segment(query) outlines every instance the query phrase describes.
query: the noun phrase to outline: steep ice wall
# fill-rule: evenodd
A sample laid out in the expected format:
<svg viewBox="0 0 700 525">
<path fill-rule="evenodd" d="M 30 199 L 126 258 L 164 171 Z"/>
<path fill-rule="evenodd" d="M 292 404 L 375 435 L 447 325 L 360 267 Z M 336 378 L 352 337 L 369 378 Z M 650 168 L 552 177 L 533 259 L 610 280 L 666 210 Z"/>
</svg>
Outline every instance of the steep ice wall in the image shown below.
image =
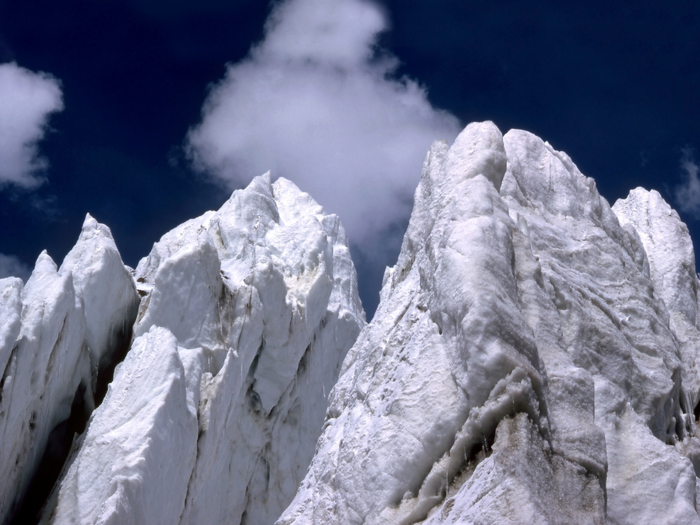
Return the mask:
<svg viewBox="0 0 700 525">
<path fill-rule="evenodd" d="M 614 523 L 699 523 L 696 512 L 695 473 L 689 460 L 679 453 L 680 448 L 697 449 L 691 401 L 697 397 L 697 374 L 692 364 L 695 359 L 685 360 L 670 318 L 666 300 L 674 295 L 659 279 L 660 275 L 650 270 L 650 263 L 663 252 L 675 252 L 674 260 L 695 266 L 688 258 L 689 237 L 678 222 L 670 228 L 661 215 L 648 215 L 650 232 L 675 231 L 676 235 L 670 237 L 656 236 L 659 252 L 645 251 L 644 230 L 623 226 L 596 189 L 594 181 L 583 176 L 568 157 L 533 135 L 522 131 L 510 131 L 504 139 L 509 165 L 501 194 L 528 237 L 541 269 L 544 284 L 558 311 L 567 351 L 577 366 L 590 372 L 595 382 L 596 423 L 605 432 L 608 466 L 606 485 L 608 518 Z M 672 285 L 679 290 L 696 287 L 694 269 Z M 696 348 L 688 348 L 688 353 L 698 353 Z"/>
<path fill-rule="evenodd" d="M 13 277 L 0 279 L 0 318 L 2 321 L 0 324 L 0 370 L 5 370 L 12 353 L 16 339 L 20 329 L 20 321 L 22 305 L 21 300 L 21 295 L 24 283 L 21 279 Z M 0 385 L 0 393 L 3 391 Z"/>
<path fill-rule="evenodd" d="M 397 264 L 386 272 L 378 311 L 349 353 L 331 396 L 327 419 L 307 475 L 278 524 L 349 523 L 605 523 L 700 523 L 696 510 L 696 476 L 689 458 L 697 449 L 692 408 L 698 395 L 695 334 L 697 285 L 687 231 L 666 211 L 645 214 L 651 226 L 637 233 L 639 214 L 627 213 L 622 225 L 591 179 L 584 177 L 567 156 L 527 132 L 512 130 L 504 138 L 492 123 L 470 124 L 450 147 L 437 142 L 429 152 L 415 197 L 415 205 Z M 648 246 L 644 231 L 658 243 L 655 253 Z M 681 251 L 667 260 L 677 241 Z"/>
<path fill-rule="evenodd" d="M 139 301 L 133 281 L 123 264 L 108 228 L 99 224 L 88 215 L 76 245 L 66 257 L 60 271 L 46 252 L 42 253 L 25 287 L 19 279 L 0 280 L 0 345 L 0 444 L 0 522 L 12 518 L 31 519 L 48 493 L 66 455 L 75 431 L 80 431 L 95 404 L 95 395 L 109 365 L 109 359 L 130 337 L 130 328 L 135 318 Z M 16 515 L 23 503 L 22 515 Z"/>
<path fill-rule="evenodd" d="M 81 446 L 53 500 L 46 522 L 152 522 L 155 515 L 159 523 L 273 523 L 291 500 L 312 456 L 326 411 L 327 395 L 335 382 L 343 359 L 365 323 L 344 230 L 336 216 L 327 214 L 310 197 L 284 178 L 271 184 L 269 174 L 255 179 L 246 190 L 236 191 L 222 208 L 187 222 L 163 236 L 134 272 L 143 299 L 135 327 L 133 349 L 118 369 L 104 403 L 97 409 Z"/>
<path fill-rule="evenodd" d="M 695 473 L 700 473 L 700 440 L 698 436 L 697 420 L 700 415 L 700 373 L 698 362 L 700 355 L 700 333 L 698 329 L 698 282 L 695 270 L 695 254 L 688 230 L 676 212 L 662 198 L 658 192 L 636 188 L 623 200 L 618 200 L 612 208 L 625 228 L 636 232 L 644 246 L 656 295 L 662 299 L 668 312 L 669 321 L 668 326 L 677 341 L 681 361 L 678 400 L 674 391 L 671 401 L 679 404 L 680 414 L 676 414 L 669 424 L 676 425 L 675 435 L 671 441 L 679 452 L 689 458 L 693 464 Z M 638 485 L 640 491 L 658 492 L 656 485 L 672 485 L 677 478 L 683 479 L 685 492 L 692 492 L 692 481 L 687 474 L 687 466 L 680 461 L 676 453 L 666 448 L 656 466 L 648 465 L 648 473 L 631 476 L 624 471 L 626 475 L 619 476 L 617 485 L 625 487 L 625 492 L 634 494 L 633 486 Z M 622 442 L 621 455 L 626 457 L 645 452 L 625 447 Z M 660 516 L 664 510 L 665 502 L 660 498 L 655 501 Z M 623 508 L 620 512 L 630 512 L 628 508 Z M 699 503 L 695 494 L 696 510 Z M 635 501 L 630 501 L 630 506 L 637 505 Z M 675 473 L 682 470 L 683 476 Z M 700 485 L 696 477 L 696 486 Z M 630 521 L 635 517 L 633 512 Z"/>
<path fill-rule="evenodd" d="M 696 417 L 700 416 L 700 321 L 694 251 L 686 226 L 658 193 L 637 189 L 611 207 L 569 158 L 530 133 L 514 130 L 504 136 L 489 122 L 468 125 L 452 146 L 437 141 L 428 153 L 399 259 L 385 274 L 380 305 L 370 326 L 365 323 L 345 234 L 340 222 L 289 181 L 257 177 L 247 189 L 235 192 L 220 210 L 186 222 L 162 237 L 131 275 L 123 265 L 108 229 L 87 216 L 79 240 L 60 268 L 43 252 L 26 286 L 20 279 L 0 279 L 0 522 L 31 518 L 51 488 L 40 484 L 63 473 L 48 502 L 41 523 L 290 524 L 469 523 L 697 523 L 700 451 Z"/>
<path fill-rule="evenodd" d="M 558 315 L 542 288 L 536 260 L 498 192 L 506 170 L 506 156 L 500 132 L 492 123 L 469 125 L 450 150 L 445 143 L 436 143 L 427 157 L 404 244 L 396 266 L 386 271 L 381 302 L 374 319 L 349 353 L 331 399 L 328 418 L 312 465 L 296 496 L 278 523 L 415 523 L 425 519 L 448 498 L 475 499 L 480 505 L 470 511 L 504 519 L 528 515 L 542 519 L 558 517 L 565 522 L 602 521 L 605 498 L 599 482 L 605 476 L 605 449 L 602 433 L 594 426 L 593 379 L 572 364 L 557 330 Z M 572 406 L 572 414 L 553 412 L 548 406 L 545 366 L 558 370 L 565 379 L 557 394 Z M 550 473 L 548 485 L 532 484 L 534 464 Z M 520 413 L 529 415 L 515 424 L 499 423 Z M 489 454 L 504 447 L 505 440 L 519 450 Z M 552 417 L 562 418 L 561 433 L 553 424 Z M 513 500 L 504 506 L 503 493 Z"/>
<path fill-rule="evenodd" d="M 100 403 L 106 392 L 107 385 L 112 379 L 114 366 L 123 359 L 131 341 L 131 332 L 139 303 L 133 279 L 125 267 L 123 263 L 108 227 L 99 223 L 88 214 L 86 218 L 77 245 L 66 255 L 59 273 L 72 275 L 75 288 L 78 292 L 85 321 L 85 340 L 91 353 L 91 360 L 93 367 L 97 367 L 97 374 L 93 376 L 96 402 Z"/>
<path fill-rule="evenodd" d="M 700 389 L 699 353 L 700 341 L 698 310 L 698 282 L 695 271 L 695 256 L 692 243 L 687 227 L 680 219 L 676 211 L 669 206 L 655 190 L 649 191 L 639 188 L 631 191 L 626 199 L 617 201 L 612 208 L 622 225 L 627 228 L 632 227 L 640 237 L 648 259 L 650 272 L 656 294 L 663 300 L 670 318 L 670 327 L 680 343 L 682 363 L 682 381 L 691 408 L 696 407 L 699 401 Z"/>
</svg>

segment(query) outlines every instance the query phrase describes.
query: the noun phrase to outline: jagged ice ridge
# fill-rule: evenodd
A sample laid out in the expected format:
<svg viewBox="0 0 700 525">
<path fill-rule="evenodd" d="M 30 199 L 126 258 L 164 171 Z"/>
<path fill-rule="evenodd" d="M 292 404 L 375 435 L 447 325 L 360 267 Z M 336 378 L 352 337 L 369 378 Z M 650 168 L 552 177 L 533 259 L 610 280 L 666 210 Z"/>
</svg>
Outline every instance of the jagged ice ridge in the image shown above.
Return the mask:
<svg viewBox="0 0 700 525">
<path fill-rule="evenodd" d="M 366 325 L 346 237 L 340 222 L 289 181 L 260 176 L 215 212 L 209 212 L 166 233 L 134 271 L 123 266 L 109 229 L 88 216 L 78 242 L 59 269 L 44 252 L 26 286 L 18 279 L 0 279 L 0 520 L 34 519 L 42 503 L 41 523 L 247 523 L 284 525 L 378 523 L 698 523 L 700 440 L 696 437 L 700 398 L 698 287 L 693 246 L 686 226 L 657 192 L 637 188 L 611 208 L 591 179 L 582 175 L 568 156 L 526 131 L 512 130 L 504 136 L 491 122 L 469 124 L 452 145 L 437 141 L 427 155 L 398 262 L 385 272 L 380 304 L 371 323 Z M 52 470 L 53 490 L 37 481 Z"/>
</svg>

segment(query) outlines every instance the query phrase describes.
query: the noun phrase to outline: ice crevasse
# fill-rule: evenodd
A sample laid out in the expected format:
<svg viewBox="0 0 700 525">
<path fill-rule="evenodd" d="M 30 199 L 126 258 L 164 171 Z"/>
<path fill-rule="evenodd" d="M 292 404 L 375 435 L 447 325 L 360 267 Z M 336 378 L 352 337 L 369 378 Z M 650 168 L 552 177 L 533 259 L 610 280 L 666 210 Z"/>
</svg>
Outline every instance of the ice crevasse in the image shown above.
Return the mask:
<svg viewBox="0 0 700 525">
<path fill-rule="evenodd" d="M 79 241 L 59 269 L 44 252 L 26 286 L 19 279 L 0 279 L 0 522 L 18 521 L 31 501 L 43 505 L 41 523 L 298 524 L 698 523 L 700 440 L 696 437 L 700 398 L 698 287 L 693 247 L 686 226 L 657 192 L 637 189 L 611 207 L 568 157 L 528 132 L 513 129 L 503 136 L 492 122 L 470 124 L 450 146 L 438 140 L 427 154 L 398 262 L 385 272 L 380 304 L 372 321 L 366 325 L 346 236 L 339 220 L 289 181 L 263 175 L 232 195 L 220 210 L 206 213 L 166 233 L 134 270 L 124 267 L 108 228 L 87 217 Z M 53 467 L 56 485 L 36 488 L 48 465 Z"/>
</svg>

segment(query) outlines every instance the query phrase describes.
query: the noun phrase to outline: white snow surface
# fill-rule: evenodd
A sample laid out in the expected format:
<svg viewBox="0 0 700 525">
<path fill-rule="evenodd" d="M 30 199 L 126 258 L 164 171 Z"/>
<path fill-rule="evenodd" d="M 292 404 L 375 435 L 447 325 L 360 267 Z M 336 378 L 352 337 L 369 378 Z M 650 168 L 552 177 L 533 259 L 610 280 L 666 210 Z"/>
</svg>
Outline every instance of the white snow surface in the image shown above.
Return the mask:
<svg viewBox="0 0 700 525">
<path fill-rule="evenodd" d="M 631 191 L 626 199 L 617 201 L 612 208 L 624 227 L 632 227 L 639 235 L 648 259 L 650 273 L 655 287 L 655 292 L 664 302 L 670 317 L 670 326 L 680 343 L 684 389 L 689 398 L 690 408 L 695 407 L 699 403 L 700 385 L 697 359 L 700 340 L 698 310 L 698 281 L 695 271 L 695 257 L 694 250 L 687 226 L 682 222 L 677 212 L 668 205 L 656 190 L 648 191 L 640 188 Z"/>
<path fill-rule="evenodd" d="M 700 320 L 694 250 L 686 225 L 657 192 L 638 188 L 611 207 L 568 157 L 528 132 L 513 129 L 504 136 L 492 122 L 469 124 L 450 147 L 438 140 L 428 152 L 398 262 L 385 272 L 380 304 L 372 322 L 366 325 L 345 233 L 338 219 L 287 180 L 263 175 L 232 195 L 220 210 L 192 219 L 164 235 L 134 271 L 124 267 L 108 228 L 87 216 L 78 242 L 59 268 L 44 251 L 29 280 L 0 279 L 0 523 L 16 514 L 51 438 L 78 406 L 90 418 L 86 431 L 74 441 L 60 479 L 46 505 L 41 523 L 279 524 L 483 524 L 522 523 L 699 524 L 700 440 L 695 414 L 700 414 Z M 102 383 L 132 335 L 131 347 L 97 409 Z"/>
<path fill-rule="evenodd" d="M 272 184 L 269 173 L 254 180 L 247 189 L 236 191 L 218 212 L 207 212 L 165 234 L 134 272 L 140 293 L 144 296 L 135 326 L 133 348 L 119 368 L 105 400 L 93 416 L 83 442 L 52 501 L 52 512 L 47 523 L 256 523 L 273 523 L 292 499 L 312 457 L 326 411 L 328 394 L 337 378 L 343 358 L 365 323 L 346 237 L 337 216 L 326 213 L 311 197 L 283 178 Z"/>
<path fill-rule="evenodd" d="M 136 314 L 139 299 L 132 279 L 122 263 L 109 229 L 88 215 L 76 245 L 66 257 L 60 270 L 45 251 L 40 255 L 30 278 L 24 287 L 20 279 L 12 278 L 0 280 L 0 369 L 0 500 L 0 521 L 4 522 L 16 512 L 44 453 L 52 430 L 69 418 L 74 400 L 80 398 L 88 414 L 94 407 L 94 396 L 102 361 L 113 352 L 119 332 L 130 327 Z"/>
<path fill-rule="evenodd" d="M 61 273 L 72 273 L 75 288 L 79 291 L 86 325 L 86 342 L 91 351 L 93 364 L 104 365 L 114 357 L 110 354 L 117 346 L 123 343 L 119 338 L 131 327 L 139 301 L 133 280 L 122 261 L 108 227 L 99 223 L 88 214 L 84 222 L 78 242 L 74 248 L 67 254 L 61 268 Z"/>
<path fill-rule="evenodd" d="M 638 189 L 613 209 L 598 193 L 593 180 L 582 175 L 568 156 L 528 132 L 513 130 L 503 137 L 491 122 L 470 124 L 451 146 L 436 142 L 426 158 L 410 222 L 396 266 L 387 269 L 377 312 L 346 357 L 310 469 L 278 524 L 358 523 L 700 523 L 696 509 L 696 477 L 691 460 L 696 462 L 698 447 L 693 409 L 698 400 L 697 345 L 697 284 L 692 247 L 686 227 L 656 193 Z"/>
<path fill-rule="evenodd" d="M 0 319 L 2 319 L 0 326 L 0 370 L 4 371 L 9 360 L 18 334 L 20 329 L 20 319 L 22 306 L 21 299 L 21 293 L 24 285 L 22 279 L 15 277 L 0 279 Z"/>
<path fill-rule="evenodd" d="M 62 484 L 61 503 L 53 516 L 45 516 L 45 522 L 66 523 L 177 523 L 183 509 L 187 487 L 197 452 L 197 408 L 188 397 L 186 371 L 175 337 L 166 329 L 154 326 L 144 335 L 136 339 L 129 353 L 115 375 L 114 384 L 121 385 L 120 389 L 110 389 L 102 405 L 95 411 L 77 457 L 72 463 Z M 198 370 L 186 370 L 196 376 Z"/>
</svg>

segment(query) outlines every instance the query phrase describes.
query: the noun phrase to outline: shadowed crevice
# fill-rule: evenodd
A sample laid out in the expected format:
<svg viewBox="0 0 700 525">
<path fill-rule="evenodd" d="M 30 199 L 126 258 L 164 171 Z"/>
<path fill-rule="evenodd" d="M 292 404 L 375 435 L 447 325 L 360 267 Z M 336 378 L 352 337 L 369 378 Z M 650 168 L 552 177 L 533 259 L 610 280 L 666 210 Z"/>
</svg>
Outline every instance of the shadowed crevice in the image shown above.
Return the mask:
<svg viewBox="0 0 700 525">
<path fill-rule="evenodd" d="M 110 351 L 104 353 L 98 365 L 98 372 L 94 395 L 95 403 L 95 407 L 98 407 L 103 401 L 108 389 L 108 385 L 112 382 L 116 366 L 123 362 L 131 346 L 134 325 L 138 311 L 138 303 L 131 308 L 122 326 L 116 329 L 111 339 Z"/>
<path fill-rule="evenodd" d="M 40 518 L 40 512 L 60 475 L 71 448 L 74 435 L 79 435 L 83 433 L 90 415 L 88 406 L 85 400 L 86 386 L 81 382 L 76 391 L 72 403 L 69 417 L 54 427 L 49 436 L 44 453 L 37 469 L 30 483 L 25 497 L 16 513 L 9 523 L 13 525 L 36 524 Z"/>
</svg>

